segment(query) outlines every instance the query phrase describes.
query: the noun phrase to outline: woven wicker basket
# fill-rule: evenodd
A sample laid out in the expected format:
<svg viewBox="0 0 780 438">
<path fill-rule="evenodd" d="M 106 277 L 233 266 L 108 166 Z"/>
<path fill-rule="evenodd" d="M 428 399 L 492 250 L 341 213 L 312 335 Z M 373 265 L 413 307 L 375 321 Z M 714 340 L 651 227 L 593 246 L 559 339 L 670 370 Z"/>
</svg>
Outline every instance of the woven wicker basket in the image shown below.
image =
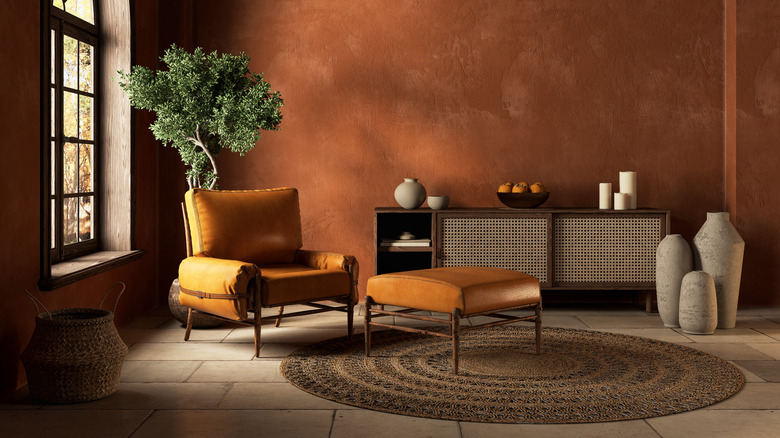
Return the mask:
<svg viewBox="0 0 780 438">
<path fill-rule="evenodd" d="M 33 397 L 42 401 L 53 403 L 65 403 L 84 402 L 103 398 L 114 393 L 119 385 L 122 363 L 128 348 L 119 335 L 114 324 L 114 312 L 108 310 L 84 308 L 69 308 L 38 313 L 34 332 L 29 343 L 21 355 L 21 359 L 27 374 L 29 391 Z M 38 310 L 38 302 L 30 295 Z M 124 292 L 124 283 L 120 295 Z"/>
</svg>

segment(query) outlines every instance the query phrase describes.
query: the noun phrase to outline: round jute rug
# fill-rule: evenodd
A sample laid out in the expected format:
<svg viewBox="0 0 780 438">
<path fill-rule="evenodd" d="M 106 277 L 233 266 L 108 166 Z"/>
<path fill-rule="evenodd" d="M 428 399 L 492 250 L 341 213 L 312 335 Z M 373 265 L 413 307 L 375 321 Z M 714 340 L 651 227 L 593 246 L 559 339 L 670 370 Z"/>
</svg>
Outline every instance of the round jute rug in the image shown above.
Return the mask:
<svg viewBox="0 0 780 438">
<path fill-rule="evenodd" d="M 282 360 L 281 371 L 292 384 L 319 397 L 367 409 L 412 416 L 464 421 L 506 423 L 580 423 L 640 419 L 688 411 L 710 405 L 728 398 L 742 387 L 744 379 L 740 371 L 729 363 L 704 352 L 665 342 L 632 336 L 574 329 L 545 328 L 542 337 L 542 354 L 534 355 L 533 328 L 520 326 L 505 326 L 463 333 L 461 337 L 460 375 L 452 375 L 450 339 L 391 330 L 372 332 L 372 357 L 365 358 L 363 336 L 356 334 L 350 342 L 346 337 L 320 342 L 299 350 Z"/>
</svg>

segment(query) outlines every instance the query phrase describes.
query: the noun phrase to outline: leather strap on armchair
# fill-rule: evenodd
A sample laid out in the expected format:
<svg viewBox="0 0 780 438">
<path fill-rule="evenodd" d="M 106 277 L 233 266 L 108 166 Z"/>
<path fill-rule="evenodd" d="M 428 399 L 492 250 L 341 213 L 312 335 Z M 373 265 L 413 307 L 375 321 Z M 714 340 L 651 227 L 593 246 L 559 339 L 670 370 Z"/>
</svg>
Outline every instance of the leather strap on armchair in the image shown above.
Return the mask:
<svg viewBox="0 0 780 438">
<path fill-rule="evenodd" d="M 179 267 L 179 276 L 181 291 L 179 298 L 182 305 L 234 320 L 247 320 L 247 308 L 253 308 L 254 295 L 251 290 L 258 274 L 258 269 L 254 264 L 238 261 L 195 256 L 184 259 Z"/>
</svg>

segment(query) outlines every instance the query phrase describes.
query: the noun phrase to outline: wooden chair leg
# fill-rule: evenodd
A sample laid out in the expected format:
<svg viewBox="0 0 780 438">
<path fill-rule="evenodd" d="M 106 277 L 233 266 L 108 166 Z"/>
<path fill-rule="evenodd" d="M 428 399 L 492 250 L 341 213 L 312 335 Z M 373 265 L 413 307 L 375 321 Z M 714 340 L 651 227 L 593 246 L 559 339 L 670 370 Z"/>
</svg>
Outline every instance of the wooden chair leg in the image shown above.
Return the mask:
<svg viewBox="0 0 780 438">
<path fill-rule="evenodd" d="M 254 356 L 259 358 L 259 352 L 261 344 L 261 319 L 255 316 L 254 329 L 254 338 L 255 352 Z"/>
<path fill-rule="evenodd" d="M 259 357 L 259 352 L 261 345 L 261 336 L 262 314 L 262 306 L 259 297 L 255 297 L 254 310 L 254 333 L 255 357 Z M 259 284 L 259 278 L 256 284 Z"/>
<path fill-rule="evenodd" d="M 275 327 L 279 327 L 281 322 L 282 317 L 284 310 L 284 306 L 280 306 L 278 310 L 276 322 L 275 320 Z"/>
<path fill-rule="evenodd" d="M 184 339 L 185 341 L 189 340 L 193 323 L 193 309 L 189 307 L 188 311 L 188 315 L 187 322 Z"/>
<path fill-rule="evenodd" d="M 348 317 L 347 325 L 348 335 L 347 333 L 348 339 L 352 340 L 351 339 L 353 334 L 354 328 L 353 318 L 354 316 L 354 304 L 350 304 L 348 307 L 347 312 L 347 319 Z"/>
<path fill-rule="evenodd" d="M 457 307 L 453 310 L 451 322 L 452 328 L 453 370 L 453 374 L 457 375 L 459 371 L 459 354 L 460 320 L 460 311 Z"/>
<path fill-rule="evenodd" d="M 371 340 L 371 303 L 372 301 L 370 297 L 366 297 L 366 305 L 364 320 L 364 327 L 365 349 L 365 356 L 370 358 Z"/>
</svg>

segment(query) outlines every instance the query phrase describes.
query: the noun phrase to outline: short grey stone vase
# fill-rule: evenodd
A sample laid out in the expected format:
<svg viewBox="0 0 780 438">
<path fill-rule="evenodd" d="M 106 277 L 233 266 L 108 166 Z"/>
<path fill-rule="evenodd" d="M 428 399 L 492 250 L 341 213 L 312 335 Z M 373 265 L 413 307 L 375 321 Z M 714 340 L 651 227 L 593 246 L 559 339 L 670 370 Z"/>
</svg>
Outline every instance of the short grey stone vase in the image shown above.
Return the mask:
<svg viewBox="0 0 780 438">
<path fill-rule="evenodd" d="M 708 212 L 706 221 L 693 240 L 695 269 L 705 271 L 711 275 L 715 284 L 718 308 L 718 328 L 726 329 L 735 327 L 741 275 L 745 246 L 744 241 L 730 221 L 728 212 Z"/>
<path fill-rule="evenodd" d="M 656 251 L 656 291 L 659 314 L 666 327 L 679 327 L 679 314 L 680 292 L 683 277 L 692 270 L 693 260 L 691 248 L 684 238 L 679 234 L 669 234 L 659 244 Z"/>
<path fill-rule="evenodd" d="M 394 196 L 399 205 L 405 209 L 415 209 L 421 206 L 424 202 L 426 198 L 426 190 L 421 184 L 417 182 L 417 178 L 404 178 L 404 182 L 397 186 L 394 193 Z"/>
<path fill-rule="evenodd" d="M 679 323 L 683 332 L 693 334 L 713 334 L 718 322 L 717 318 L 718 313 L 715 284 L 712 278 L 708 273 L 701 271 L 692 271 L 685 275 L 681 284 L 679 311 Z"/>
</svg>

